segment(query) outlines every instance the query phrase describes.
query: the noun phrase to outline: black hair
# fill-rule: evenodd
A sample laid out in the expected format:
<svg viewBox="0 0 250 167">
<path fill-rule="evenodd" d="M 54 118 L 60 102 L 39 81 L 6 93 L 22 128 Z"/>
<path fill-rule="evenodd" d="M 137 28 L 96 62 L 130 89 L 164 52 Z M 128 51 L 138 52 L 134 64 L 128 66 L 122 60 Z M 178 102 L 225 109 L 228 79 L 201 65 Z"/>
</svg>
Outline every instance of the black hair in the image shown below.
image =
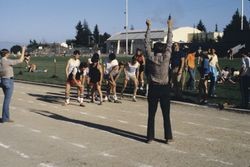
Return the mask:
<svg viewBox="0 0 250 167">
<path fill-rule="evenodd" d="M 161 53 L 165 52 L 166 48 L 166 45 L 160 42 L 156 42 L 158 43 L 155 43 L 153 48 L 154 54 Z"/>
<path fill-rule="evenodd" d="M 76 54 L 80 55 L 80 51 L 79 50 L 75 50 L 73 53 L 74 55 L 78 55 Z"/>
<path fill-rule="evenodd" d="M 5 57 L 8 52 L 9 54 L 9 50 L 7 49 L 3 49 L 0 51 L 1 57 Z"/>
<path fill-rule="evenodd" d="M 142 51 L 139 47 L 138 49 L 137 47 L 136 52 L 141 51 Z"/>
<path fill-rule="evenodd" d="M 91 62 L 94 63 L 98 62 L 99 60 L 99 54 L 98 53 L 94 53 L 91 59 Z"/>
<path fill-rule="evenodd" d="M 116 59 L 116 55 L 114 53 L 110 53 L 109 56 L 109 60 L 111 61 L 115 59 Z"/>
<path fill-rule="evenodd" d="M 87 68 L 88 66 L 87 62 L 81 62 L 79 66 L 80 70 L 82 68 Z"/>
</svg>

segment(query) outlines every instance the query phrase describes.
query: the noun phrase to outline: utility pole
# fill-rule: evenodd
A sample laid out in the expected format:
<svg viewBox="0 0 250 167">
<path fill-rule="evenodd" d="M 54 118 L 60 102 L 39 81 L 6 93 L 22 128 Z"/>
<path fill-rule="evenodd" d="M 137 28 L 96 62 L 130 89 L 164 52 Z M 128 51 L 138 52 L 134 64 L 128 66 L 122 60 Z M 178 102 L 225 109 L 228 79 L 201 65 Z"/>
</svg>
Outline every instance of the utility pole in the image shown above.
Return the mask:
<svg viewBox="0 0 250 167">
<path fill-rule="evenodd" d="M 243 32 L 243 24 L 244 10 L 244 0 L 242 0 L 241 7 L 241 29 Z"/>
<path fill-rule="evenodd" d="M 125 27 L 126 35 L 125 34 L 126 38 L 125 36 L 126 40 L 126 55 L 128 55 L 128 0 L 125 0 L 126 2 L 125 17 L 125 21 L 126 19 L 125 23 Z"/>
</svg>

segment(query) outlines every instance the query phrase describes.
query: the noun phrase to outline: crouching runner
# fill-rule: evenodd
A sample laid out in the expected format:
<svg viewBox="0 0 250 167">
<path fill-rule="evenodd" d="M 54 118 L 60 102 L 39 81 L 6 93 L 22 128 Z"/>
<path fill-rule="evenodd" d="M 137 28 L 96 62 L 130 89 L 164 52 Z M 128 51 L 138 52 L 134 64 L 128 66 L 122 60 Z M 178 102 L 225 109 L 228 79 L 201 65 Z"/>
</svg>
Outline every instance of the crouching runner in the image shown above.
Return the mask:
<svg viewBox="0 0 250 167">
<path fill-rule="evenodd" d="M 73 68 L 71 73 L 68 76 L 66 84 L 65 98 L 65 102 L 64 105 L 66 105 L 70 104 L 70 93 L 71 87 L 77 87 L 78 91 L 77 90 L 78 96 L 77 100 L 80 104 L 80 106 L 84 107 L 85 105 L 83 103 L 83 94 L 84 92 L 83 81 L 86 76 L 86 70 L 88 66 L 87 63 L 83 62 L 81 63 L 80 63 L 79 67 L 75 67 Z"/>
</svg>

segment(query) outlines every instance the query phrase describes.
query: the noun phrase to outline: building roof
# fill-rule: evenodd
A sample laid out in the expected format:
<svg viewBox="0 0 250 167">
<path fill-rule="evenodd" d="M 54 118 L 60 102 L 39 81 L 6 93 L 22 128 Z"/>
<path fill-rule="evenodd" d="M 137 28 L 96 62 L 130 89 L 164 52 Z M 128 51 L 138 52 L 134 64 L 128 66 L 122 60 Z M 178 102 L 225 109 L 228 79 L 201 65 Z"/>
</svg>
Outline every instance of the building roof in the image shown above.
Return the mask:
<svg viewBox="0 0 250 167">
<path fill-rule="evenodd" d="M 141 39 L 145 39 L 145 30 L 131 30 L 129 31 L 128 32 L 128 39 L 130 40 Z M 154 39 L 162 39 L 167 36 L 167 30 L 161 29 L 157 30 L 151 30 L 151 38 Z M 125 40 L 126 38 L 126 32 L 121 32 L 117 33 L 111 36 L 108 40 L 108 41 Z"/>
<path fill-rule="evenodd" d="M 201 31 L 195 28 L 191 27 L 181 27 L 173 30 L 173 41 L 176 42 L 189 42 L 188 35 L 189 34 L 196 33 L 200 33 Z M 162 40 L 166 40 L 167 34 L 167 29 L 154 29 L 156 30 L 151 30 L 151 39 Z M 128 40 L 133 40 L 140 39 L 144 40 L 145 38 L 145 30 L 132 30 L 128 31 Z M 120 32 L 111 36 L 108 40 L 109 41 L 125 40 L 126 38 L 126 32 Z"/>
</svg>

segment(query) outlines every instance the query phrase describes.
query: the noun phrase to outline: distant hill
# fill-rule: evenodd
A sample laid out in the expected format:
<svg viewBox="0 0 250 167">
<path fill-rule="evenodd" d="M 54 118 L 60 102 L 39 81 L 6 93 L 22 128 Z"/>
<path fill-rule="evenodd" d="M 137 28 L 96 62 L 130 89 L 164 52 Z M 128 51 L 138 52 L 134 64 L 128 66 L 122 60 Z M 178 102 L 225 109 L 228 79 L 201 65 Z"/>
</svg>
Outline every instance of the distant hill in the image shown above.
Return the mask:
<svg viewBox="0 0 250 167">
<path fill-rule="evenodd" d="M 10 42 L 4 41 L 0 41 L 0 49 L 7 48 L 5 49 L 10 49 L 12 46 L 17 45 L 22 45 L 20 46 L 24 45 L 24 44 L 16 42 Z"/>
</svg>

